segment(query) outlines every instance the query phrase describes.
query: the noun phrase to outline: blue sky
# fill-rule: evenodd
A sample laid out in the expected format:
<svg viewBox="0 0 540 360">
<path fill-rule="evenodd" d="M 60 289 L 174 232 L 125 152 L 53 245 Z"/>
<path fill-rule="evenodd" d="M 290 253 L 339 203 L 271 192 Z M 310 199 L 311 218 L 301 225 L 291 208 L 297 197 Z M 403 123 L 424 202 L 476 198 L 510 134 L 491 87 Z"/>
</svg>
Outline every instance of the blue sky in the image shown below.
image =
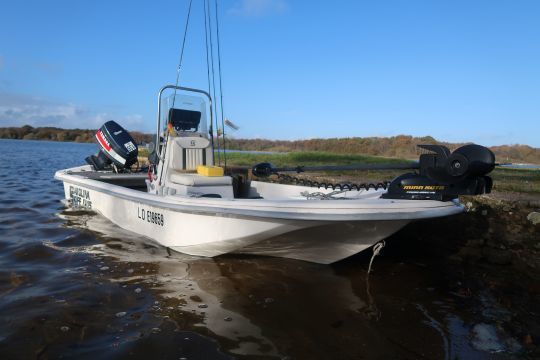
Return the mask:
<svg viewBox="0 0 540 360">
<path fill-rule="evenodd" d="M 241 127 L 233 136 L 281 139 L 301 139 L 319 137 L 390 136 L 399 134 L 428 135 L 447 141 L 471 141 L 487 145 L 520 143 L 540 147 L 540 1 L 512 0 L 466 1 L 400 0 L 374 1 L 220 0 L 220 13 L 225 116 Z M 165 83 L 174 83 L 188 0 L 137 1 L 75 0 L 5 1 L 0 6 L 0 126 L 23 125 L 95 128 L 109 119 L 115 119 L 130 130 L 154 131 L 156 92 Z M 194 0 L 191 26 L 189 31 L 181 81 L 182 85 L 206 88 L 202 0 Z"/>
</svg>

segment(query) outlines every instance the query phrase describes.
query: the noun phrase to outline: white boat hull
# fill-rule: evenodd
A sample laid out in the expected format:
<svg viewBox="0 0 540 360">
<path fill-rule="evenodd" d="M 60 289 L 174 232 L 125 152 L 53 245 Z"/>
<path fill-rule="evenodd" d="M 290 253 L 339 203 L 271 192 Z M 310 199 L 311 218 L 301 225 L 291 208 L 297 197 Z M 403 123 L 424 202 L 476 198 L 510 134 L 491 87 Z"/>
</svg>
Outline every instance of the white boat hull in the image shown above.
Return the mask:
<svg viewBox="0 0 540 360">
<path fill-rule="evenodd" d="M 307 188 L 296 186 L 258 183 L 259 190 L 270 194 L 280 189 L 288 197 L 268 199 L 218 199 L 155 195 L 93 179 L 80 175 L 79 170 L 90 171 L 88 166 L 58 171 L 54 177 L 64 182 L 65 196 L 73 205 L 91 209 L 99 213 L 117 225 L 132 232 L 143 235 L 173 250 L 193 255 L 211 257 L 233 252 L 286 257 L 321 263 L 332 263 L 359 252 L 394 233 L 413 220 L 450 215 L 462 212 L 462 207 L 458 203 L 417 200 L 388 200 L 379 198 L 381 191 L 350 192 L 343 196 L 351 200 L 308 200 L 304 197 L 291 196 Z"/>
</svg>

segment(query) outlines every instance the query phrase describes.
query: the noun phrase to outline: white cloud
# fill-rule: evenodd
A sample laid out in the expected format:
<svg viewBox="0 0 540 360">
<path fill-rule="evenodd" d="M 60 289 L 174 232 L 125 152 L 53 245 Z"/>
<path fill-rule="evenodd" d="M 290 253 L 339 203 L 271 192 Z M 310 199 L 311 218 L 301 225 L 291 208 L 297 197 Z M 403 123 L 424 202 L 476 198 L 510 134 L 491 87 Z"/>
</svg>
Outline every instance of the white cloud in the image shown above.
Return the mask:
<svg viewBox="0 0 540 360">
<path fill-rule="evenodd" d="M 282 14 L 288 11 L 289 7 L 288 3 L 284 0 L 241 0 L 235 4 L 229 11 L 230 14 L 251 17 L 255 17 L 274 14 Z"/>
<path fill-rule="evenodd" d="M 140 130 L 143 128 L 144 122 L 143 116 L 138 114 L 119 115 L 115 115 L 108 113 L 100 113 L 90 117 L 89 121 L 94 124 L 91 128 L 98 128 L 106 122 L 110 120 L 114 120 L 124 127 L 130 130 Z"/>
<path fill-rule="evenodd" d="M 17 126 L 30 125 L 35 127 L 50 126 L 64 128 L 72 128 L 95 129 L 99 127 L 106 121 L 113 119 L 128 129 L 138 129 L 142 128 L 143 122 L 143 116 L 136 114 L 125 115 L 96 112 L 79 105 L 71 103 L 61 103 L 38 97 L 11 93 L 0 93 L 0 126 Z"/>
</svg>

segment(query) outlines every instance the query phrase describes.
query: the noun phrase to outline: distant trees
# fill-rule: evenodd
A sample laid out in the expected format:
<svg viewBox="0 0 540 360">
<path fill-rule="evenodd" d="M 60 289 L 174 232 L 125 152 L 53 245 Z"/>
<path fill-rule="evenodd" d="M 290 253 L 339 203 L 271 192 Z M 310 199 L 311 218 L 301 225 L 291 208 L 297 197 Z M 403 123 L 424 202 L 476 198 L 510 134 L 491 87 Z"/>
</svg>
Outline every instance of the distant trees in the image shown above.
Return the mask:
<svg viewBox="0 0 540 360">
<path fill-rule="evenodd" d="M 292 152 L 297 151 L 320 151 L 341 154 L 353 154 L 372 155 L 412 159 L 417 158 L 421 151 L 417 148 L 417 144 L 443 144 L 453 150 L 464 144 L 439 142 L 431 136 L 415 137 L 407 135 L 399 135 L 392 137 L 357 137 L 299 140 L 292 141 L 259 139 L 246 139 L 226 138 L 227 149 L 254 151 Z M 29 125 L 21 127 L 12 127 L 0 128 L 0 138 L 12 139 L 84 142 L 93 142 L 96 130 L 72 129 L 63 129 L 52 127 L 45 127 L 35 128 Z M 540 149 L 524 145 L 504 145 L 491 147 L 497 157 L 497 162 L 520 162 L 540 164 Z M 131 135 L 138 144 L 154 141 L 154 135 L 133 131 Z"/>
<path fill-rule="evenodd" d="M 417 137 L 406 135 L 400 135 L 392 137 L 371 137 L 361 138 L 357 137 L 345 138 L 313 139 L 305 140 L 287 141 L 259 139 L 237 139 L 231 138 L 227 139 L 227 148 L 236 150 L 288 152 L 295 151 L 320 151 L 343 154 L 360 154 L 413 159 L 418 157 L 422 150 L 417 147 L 418 144 L 439 144 L 447 146 L 450 150 L 454 150 L 465 143 L 450 143 L 438 141 L 431 136 Z M 498 162 L 520 162 L 540 164 L 540 149 L 524 145 L 505 145 L 490 147 L 496 155 Z"/>
<path fill-rule="evenodd" d="M 133 138 L 138 144 L 145 143 L 147 143 L 155 141 L 155 135 L 147 134 L 135 131 L 131 131 L 130 134 Z"/>
<path fill-rule="evenodd" d="M 362 154 L 404 158 L 413 157 L 417 157 L 418 153 L 417 144 L 444 144 L 430 137 L 423 137 L 419 138 L 405 135 L 401 135 L 393 137 L 373 137 L 361 138 L 357 137 L 345 138 L 314 139 L 290 141 L 282 141 L 278 140 L 274 141 L 263 139 L 239 139 L 229 138 L 227 141 L 227 147 L 231 149 L 259 151 L 320 151 L 345 154 Z M 456 145 L 448 144 L 453 149 Z"/>
<path fill-rule="evenodd" d="M 75 142 L 82 142 L 86 143 L 94 141 L 94 135 L 97 130 L 77 129 L 64 129 L 52 127 L 43 127 L 35 128 L 29 125 L 26 125 L 22 127 L 12 127 L 0 128 L 0 138 L 9 139 L 40 140 Z M 138 143 L 151 141 L 153 137 L 149 134 L 145 134 L 138 132 L 131 132 L 131 134 Z"/>
<path fill-rule="evenodd" d="M 503 145 L 501 146 L 497 146 L 491 147 L 492 151 L 496 154 L 498 162 L 502 163 L 507 162 L 519 162 L 540 164 L 540 148 L 535 148 L 525 145 Z"/>
</svg>

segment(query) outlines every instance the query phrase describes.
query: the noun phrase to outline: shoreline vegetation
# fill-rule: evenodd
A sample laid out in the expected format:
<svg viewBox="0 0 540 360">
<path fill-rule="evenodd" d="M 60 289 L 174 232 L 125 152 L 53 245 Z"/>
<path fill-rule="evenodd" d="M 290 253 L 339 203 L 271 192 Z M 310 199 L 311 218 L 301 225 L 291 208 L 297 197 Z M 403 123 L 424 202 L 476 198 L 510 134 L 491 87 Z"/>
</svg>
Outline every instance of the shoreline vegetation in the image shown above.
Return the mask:
<svg viewBox="0 0 540 360">
<path fill-rule="evenodd" d="M 358 154 L 391 158 L 408 159 L 415 159 L 421 154 L 416 144 L 442 144 L 453 150 L 464 143 L 451 143 L 439 141 L 430 136 L 420 137 L 415 137 L 407 135 L 400 135 L 391 137 L 361 137 L 339 138 L 324 138 L 301 140 L 238 139 L 230 137 L 226 137 L 226 148 L 245 151 L 286 152 L 319 152 L 335 154 Z M 34 127 L 26 125 L 22 127 L 6 127 L 0 128 L 0 139 L 40 140 L 90 143 L 94 142 L 94 135 L 97 130 L 81 129 L 64 129 L 52 127 Z M 521 163 L 540 164 L 540 148 L 536 148 L 526 145 L 503 145 L 489 147 L 495 154 L 499 163 Z M 151 142 L 155 139 L 152 135 L 130 130 L 130 134 L 139 144 Z"/>
</svg>

